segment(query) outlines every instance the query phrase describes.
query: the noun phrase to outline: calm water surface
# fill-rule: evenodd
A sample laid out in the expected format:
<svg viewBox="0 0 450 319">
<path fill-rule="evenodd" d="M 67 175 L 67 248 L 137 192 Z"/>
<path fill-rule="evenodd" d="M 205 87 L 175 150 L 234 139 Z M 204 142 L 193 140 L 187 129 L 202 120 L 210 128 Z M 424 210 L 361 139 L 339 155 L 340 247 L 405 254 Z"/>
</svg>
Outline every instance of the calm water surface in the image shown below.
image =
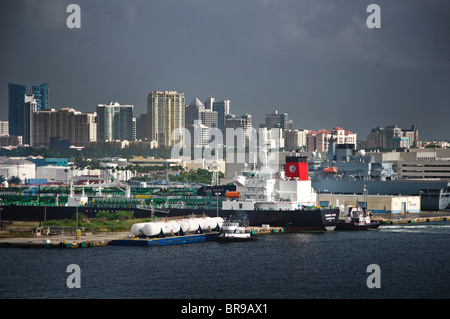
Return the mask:
<svg viewBox="0 0 450 319">
<path fill-rule="evenodd" d="M 378 231 L 355 232 L 295 233 L 260 235 L 258 241 L 246 243 L 220 244 L 215 242 L 173 246 L 151 247 L 101 247 L 69 250 L 23 249 L 8 248 L 0 250 L 0 298 L 156 298 L 172 299 L 213 298 L 263 298 L 267 299 L 320 298 L 450 298 L 450 292 L 450 222 L 382 226 Z M 66 283 L 69 274 L 66 270 L 69 264 L 78 264 L 81 270 L 81 288 L 68 289 Z M 381 288 L 368 289 L 366 282 L 369 275 L 366 271 L 369 264 L 377 264 L 381 271 Z"/>
</svg>

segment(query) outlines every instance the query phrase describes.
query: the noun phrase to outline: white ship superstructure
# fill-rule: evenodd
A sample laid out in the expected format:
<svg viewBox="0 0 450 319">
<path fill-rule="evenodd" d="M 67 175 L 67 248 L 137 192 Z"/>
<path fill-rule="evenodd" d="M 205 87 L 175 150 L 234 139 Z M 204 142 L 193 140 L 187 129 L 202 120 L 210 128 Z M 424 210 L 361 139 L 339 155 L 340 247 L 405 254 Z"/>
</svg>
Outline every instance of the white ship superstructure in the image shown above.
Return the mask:
<svg viewBox="0 0 450 319">
<path fill-rule="evenodd" d="M 230 210 L 297 210 L 307 206 L 316 206 L 317 195 L 311 186 L 311 182 L 308 176 L 306 158 L 296 157 L 288 157 L 286 163 L 286 172 L 280 171 L 274 171 L 266 166 L 260 170 L 255 169 L 242 172 L 241 175 L 235 176 L 234 180 L 236 187 L 236 195 L 234 199 L 229 199 L 222 203 L 223 209 Z M 306 167 L 306 169 L 301 168 Z"/>
</svg>

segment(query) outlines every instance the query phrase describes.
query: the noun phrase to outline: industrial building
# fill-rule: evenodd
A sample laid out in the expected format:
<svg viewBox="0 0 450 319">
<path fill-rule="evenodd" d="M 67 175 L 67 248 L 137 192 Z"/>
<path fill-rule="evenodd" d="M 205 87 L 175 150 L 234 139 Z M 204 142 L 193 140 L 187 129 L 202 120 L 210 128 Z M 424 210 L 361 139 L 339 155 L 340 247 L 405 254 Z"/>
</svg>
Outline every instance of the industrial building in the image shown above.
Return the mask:
<svg viewBox="0 0 450 319">
<path fill-rule="evenodd" d="M 320 206 L 326 206 L 331 205 L 335 207 L 347 208 L 349 205 L 354 207 L 357 205 L 367 208 L 370 212 L 375 213 L 419 213 L 421 205 L 420 196 L 396 195 L 382 195 L 348 194 L 321 193 L 317 195 Z"/>
</svg>

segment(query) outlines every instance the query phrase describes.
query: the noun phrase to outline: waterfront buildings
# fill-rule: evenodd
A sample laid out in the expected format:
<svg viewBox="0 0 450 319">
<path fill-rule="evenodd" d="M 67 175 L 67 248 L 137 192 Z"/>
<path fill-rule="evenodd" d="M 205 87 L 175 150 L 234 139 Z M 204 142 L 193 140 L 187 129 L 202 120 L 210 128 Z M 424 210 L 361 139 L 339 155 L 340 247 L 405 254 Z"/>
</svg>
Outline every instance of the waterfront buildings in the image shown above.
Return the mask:
<svg viewBox="0 0 450 319">
<path fill-rule="evenodd" d="M 179 93 L 175 91 L 153 91 L 148 96 L 147 103 L 148 125 L 148 138 L 157 142 L 159 147 L 171 147 L 177 144 L 182 138 L 181 136 L 178 138 L 172 140 L 172 133 L 177 129 L 185 129 L 185 100 L 184 93 Z"/>
<path fill-rule="evenodd" d="M 205 110 L 205 106 L 197 97 L 191 101 L 186 107 L 185 112 L 185 124 L 187 128 L 190 125 L 194 125 L 195 121 L 200 120 L 201 120 L 201 113 Z"/>
<path fill-rule="evenodd" d="M 7 121 L 0 121 L 0 136 L 4 136 L 9 135 L 9 122 Z"/>
<path fill-rule="evenodd" d="M 347 131 L 342 128 L 338 126 L 334 128 L 330 131 L 323 129 L 316 132 L 315 131 L 311 131 L 307 133 L 306 144 L 306 152 L 327 152 L 329 144 L 330 139 L 335 139 L 337 144 L 351 144 L 354 150 L 356 149 L 357 141 L 357 134 L 350 131 Z"/>
<path fill-rule="evenodd" d="M 410 130 L 403 130 L 395 125 L 391 125 L 384 128 L 379 127 L 372 129 L 370 133 L 367 138 L 366 147 L 369 149 L 380 148 L 384 149 L 395 150 L 398 148 L 407 148 L 416 147 L 418 142 L 419 137 L 419 133 L 417 127 L 413 124 Z"/>
<path fill-rule="evenodd" d="M 271 114 L 266 114 L 265 119 L 265 125 L 268 129 L 273 128 L 280 128 L 284 130 L 292 129 L 292 120 L 288 120 L 288 114 L 286 113 L 278 113 L 278 110 L 274 110 Z"/>
<path fill-rule="evenodd" d="M 58 111 L 54 109 L 39 111 L 35 112 L 33 116 L 33 131 L 32 146 L 37 147 L 49 147 L 50 145 L 51 138 L 58 138 L 68 141 L 70 145 L 77 146 L 84 146 L 91 142 L 97 141 L 97 125 L 95 121 L 96 113 L 83 113 L 71 108 L 64 108 Z"/>
<path fill-rule="evenodd" d="M 227 145 L 245 145 L 246 139 L 251 139 L 252 127 L 252 115 L 246 113 L 238 117 L 234 114 L 227 114 L 225 118 L 225 129 L 224 140 Z"/>
<path fill-rule="evenodd" d="M 23 136 L 24 132 L 24 127 L 29 124 L 24 123 L 24 121 L 29 122 L 29 118 L 24 118 L 25 97 L 27 94 L 27 89 L 25 85 L 10 83 L 8 85 L 9 111 L 8 117 L 9 121 L 9 135 L 19 136 Z M 48 109 L 48 96 L 49 84 L 41 84 L 39 85 L 34 85 L 32 88 L 33 96 L 36 101 L 36 111 L 44 110 Z M 28 140 L 29 138 L 24 137 L 24 140 Z"/>
<path fill-rule="evenodd" d="M 108 104 L 99 104 L 97 107 L 97 136 L 98 140 L 133 140 L 133 105 L 122 105 L 116 101 Z"/>
<path fill-rule="evenodd" d="M 25 95 L 23 106 L 23 143 L 32 146 L 33 144 L 34 130 L 33 121 L 34 114 L 38 109 L 38 103 L 34 96 L 35 95 Z"/>
<path fill-rule="evenodd" d="M 48 99 L 49 84 L 45 83 L 46 84 L 41 84 L 32 86 L 32 92 L 36 100 L 37 104 L 37 110 L 45 110 L 49 108 Z"/>
<path fill-rule="evenodd" d="M 207 109 L 208 109 L 212 111 L 217 112 L 217 127 L 221 130 L 224 135 L 225 131 L 225 123 L 226 115 L 230 114 L 230 100 L 217 100 L 212 97 L 208 97 L 205 103 L 206 110 Z"/>
<path fill-rule="evenodd" d="M 23 104 L 25 99 L 26 91 L 26 86 L 22 85 L 9 83 L 8 85 L 9 103 L 9 135 L 19 136 L 23 136 Z"/>
<path fill-rule="evenodd" d="M 306 137 L 309 130 L 301 129 L 289 129 L 284 131 L 285 148 L 291 150 L 305 149 L 307 144 L 307 140 Z"/>
</svg>

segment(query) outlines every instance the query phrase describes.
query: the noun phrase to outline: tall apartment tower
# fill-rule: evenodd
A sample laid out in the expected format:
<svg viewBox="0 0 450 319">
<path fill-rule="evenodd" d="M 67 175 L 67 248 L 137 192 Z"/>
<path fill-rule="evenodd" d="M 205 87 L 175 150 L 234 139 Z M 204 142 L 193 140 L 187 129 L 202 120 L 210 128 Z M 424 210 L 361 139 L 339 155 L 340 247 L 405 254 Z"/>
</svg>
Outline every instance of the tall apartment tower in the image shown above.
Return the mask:
<svg viewBox="0 0 450 319">
<path fill-rule="evenodd" d="M 148 132 L 149 139 L 157 142 L 159 147 L 170 147 L 175 145 L 183 138 L 172 140 L 171 137 L 174 130 L 179 128 L 184 129 L 185 127 L 185 100 L 184 93 L 179 93 L 175 91 L 153 91 L 148 96 L 147 103 L 148 125 Z"/>
<path fill-rule="evenodd" d="M 117 102 L 111 102 L 108 104 L 99 104 L 97 107 L 97 140 L 133 140 L 133 105 L 121 105 Z"/>
<path fill-rule="evenodd" d="M 92 142 L 96 141 L 97 130 L 95 121 L 96 113 L 83 113 L 70 108 L 64 108 L 58 111 L 54 109 L 49 109 L 35 112 L 33 115 L 33 145 L 49 147 L 51 138 L 60 138 L 64 140 L 68 140 L 70 145 L 81 146 L 85 146 Z"/>
<path fill-rule="evenodd" d="M 45 83 L 46 84 L 41 84 L 33 86 L 32 87 L 32 92 L 37 102 L 37 111 L 49 109 L 48 108 L 48 96 L 49 84 Z"/>
</svg>

